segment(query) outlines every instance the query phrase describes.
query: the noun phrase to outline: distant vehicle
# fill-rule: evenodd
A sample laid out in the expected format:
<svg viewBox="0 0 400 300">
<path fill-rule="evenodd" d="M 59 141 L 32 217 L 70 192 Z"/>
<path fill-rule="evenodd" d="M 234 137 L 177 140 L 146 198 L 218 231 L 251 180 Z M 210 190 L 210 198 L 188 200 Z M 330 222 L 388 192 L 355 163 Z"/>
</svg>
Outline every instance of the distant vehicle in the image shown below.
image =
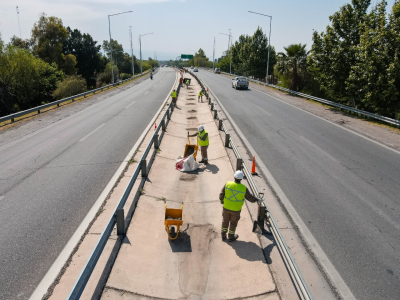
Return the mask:
<svg viewBox="0 0 400 300">
<path fill-rule="evenodd" d="M 191 69 L 194 69 L 194 66 L 191 66 Z"/>
<path fill-rule="evenodd" d="M 220 72 L 220 68 L 215 68 L 214 73 L 220 74 L 221 70 Z"/>
<path fill-rule="evenodd" d="M 193 72 L 198 72 L 198 70 L 199 69 L 195 68 L 194 67 Z"/>
<path fill-rule="evenodd" d="M 239 89 L 237 88 L 248 89 L 249 84 L 248 80 L 244 77 L 234 77 L 236 78 L 232 79 L 232 88 Z"/>
</svg>

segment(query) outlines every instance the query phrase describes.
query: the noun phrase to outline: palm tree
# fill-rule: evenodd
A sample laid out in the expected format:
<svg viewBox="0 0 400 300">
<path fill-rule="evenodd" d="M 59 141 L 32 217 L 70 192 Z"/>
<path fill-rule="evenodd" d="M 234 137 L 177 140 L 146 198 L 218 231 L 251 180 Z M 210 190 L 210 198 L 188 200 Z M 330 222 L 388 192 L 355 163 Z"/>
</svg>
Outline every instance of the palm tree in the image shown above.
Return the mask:
<svg viewBox="0 0 400 300">
<path fill-rule="evenodd" d="M 289 79 L 290 79 L 290 89 L 292 90 L 299 91 L 302 87 L 304 81 L 304 77 L 306 70 L 308 53 L 305 48 L 306 48 L 306 44 L 292 44 L 287 47 L 284 47 L 286 53 L 280 52 L 278 53 L 277 70 L 279 72 Z"/>
</svg>

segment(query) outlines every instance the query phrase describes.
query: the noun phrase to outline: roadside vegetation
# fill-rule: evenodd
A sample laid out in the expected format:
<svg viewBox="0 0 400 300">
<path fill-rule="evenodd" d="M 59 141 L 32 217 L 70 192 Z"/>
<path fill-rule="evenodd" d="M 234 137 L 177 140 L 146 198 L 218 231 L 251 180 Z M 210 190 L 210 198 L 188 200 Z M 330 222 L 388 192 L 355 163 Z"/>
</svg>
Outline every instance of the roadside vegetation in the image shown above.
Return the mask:
<svg viewBox="0 0 400 300">
<path fill-rule="evenodd" d="M 103 41 L 101 46 L 87 33 L 81 33 L 80 30 L 64 26 L 61 19 L 53 16 L 48 17 L 44 12 L 33 26 L 30 39 L 23 40 L 18 37 L 14 36 L 9 43 L 2 41 L 0 36 L 0 116 L 6 115 L 60 99 L 111 83 L 110 41 Z M 123 80 L 132 77 L 132 58 L 115 39 L 111 41 L 113 48 L 113 57 L 115 81 L 119 79 Z M 146 61 L 142 61 L 143 72 L 159 64 L 150 58 Z M 140 63 L 134 55 L 135 74 L 140 73 Z M 105 53 L 101 52 L 102 47 Z"/>
</svg>

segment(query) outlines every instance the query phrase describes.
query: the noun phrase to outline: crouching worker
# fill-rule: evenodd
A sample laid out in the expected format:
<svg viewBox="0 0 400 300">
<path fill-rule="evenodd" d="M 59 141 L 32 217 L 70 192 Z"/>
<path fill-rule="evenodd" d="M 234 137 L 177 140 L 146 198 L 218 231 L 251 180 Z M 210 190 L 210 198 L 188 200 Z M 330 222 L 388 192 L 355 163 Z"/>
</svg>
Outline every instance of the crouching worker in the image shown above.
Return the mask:
<svg viewBox="0 0 400 300">
<path fill-rule="evenodd" d="M 244 176 L 242 171 L 236 171 L 234 174 L 234 181 L 228 181 L 221 191 L 219 198 L 222 205 L 223 203 L 223 210 L 222 215 L 223 219 L 222 223 L 221 234 L 222 239 L 225 240 L 228 238 L 228 241 L 231 242 L 235 241 L 239 236 L 235 233 L 240 217 L 241 210 L 245 199 L 253 203 L 260 199 L 250 194 L 246 186 L 240 183 Z"/>
</svg>

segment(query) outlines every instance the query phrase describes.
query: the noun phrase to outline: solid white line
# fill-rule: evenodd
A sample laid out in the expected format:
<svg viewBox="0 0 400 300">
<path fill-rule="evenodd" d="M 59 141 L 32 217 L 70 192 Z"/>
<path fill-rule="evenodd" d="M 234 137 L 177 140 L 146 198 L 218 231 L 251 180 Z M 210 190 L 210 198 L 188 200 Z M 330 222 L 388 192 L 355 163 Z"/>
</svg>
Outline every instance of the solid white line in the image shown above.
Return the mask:
<svg viewBox="0 0 400 300">
<path fill-rule="evenodd" d="M 253 87 L 251 88 L 253 89 L 268 96 L 277 100 L 283 103 L 299 110 L 313 116 L 331 124 L 337 127 L 347 131 L 367 140 L 373 143 L 392 151 L 400 155 L 400 151 L 394 149 L 370 138 L 344 127 L 323 118 L 312 113 L 295 106 L 277 98 L 269 94 L 257 89 Z"/>
<path fill-rule="evenodd" d="M 133 105 L 136 101 L 133 101 L 132 103 L 128 105 L 125 109 L 129 108 L 132 104 Z"/>
<path fill-rule="evenodd" d="M 257 107 L 265 113 L 270 116 L 273 116 L 265 110 L 258 106 L 254 104 L 256 107 Z"/>
<path fill-rule="evenodd" d="M 161 106 L 133 147 L 111 179 L 86 216 L 74 233 L 66 245 L 45 275 L 29 299 L 32 300 L 41 300 L 43 296 L 57 277 L 59 273 L 69 258 L 73 250 L 81 239 L 89 225 L 92 221 L 118 179 L 126 167 L 134 153 L 143 141 L 144 137 L 153 125 L 156 119 L 162 110 L 178 80 L 178 73 L 176 73 L 176 78 L 174 83 L 166 98 Z"/>
<path fill-rule="evenodd" d="M 154 87 L 158 86 L 156 85 L 158 84 L 154 85 Z"/>
<path fill-rule="evenodd" d="M 337 163 L 341 163 L 338 161 L 333 157 L 319 147 L 307 139 L 303 136 L 300 136 L 300 137 L 316 149 L 326 156 L 332 160 Z"/>
<path fill-rule="evenodd" d="M 104 123 L 98 127 L 83 138 L 80 140 L 82 142 L 83 141 L 88 137 L 99 129 L 106 124 Z"/>
<path fill-rule="evenodd" d="M 150 92 L 148 91 L 143 95 L 145 95 Z"/>
</svg>

